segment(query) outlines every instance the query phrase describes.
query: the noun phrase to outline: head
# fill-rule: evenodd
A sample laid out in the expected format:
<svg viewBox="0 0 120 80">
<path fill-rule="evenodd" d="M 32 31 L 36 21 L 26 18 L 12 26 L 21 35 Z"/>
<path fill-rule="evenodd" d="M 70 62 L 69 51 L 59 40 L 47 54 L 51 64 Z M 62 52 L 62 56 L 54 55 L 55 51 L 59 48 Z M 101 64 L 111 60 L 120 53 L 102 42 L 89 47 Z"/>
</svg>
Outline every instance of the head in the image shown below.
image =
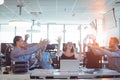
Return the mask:
<svg viewBox="0 0 120 80">
<path fill-rule="evenodd" d="M 68 42 L 64 45 L 66 46 L 63 46 L 63 50 L 64 52 L 68 50 L 70 50 L 71 53 L 74 53 L 74 44 L 72 42 Z"/>
<path fill-rule="evenodd" d="M 111 37 L 109 41 L 109 48 L 112 48 L 118 46 L 119 42 L 118 38 L 114 37 Z"/>
<path fill-rule="evenodd" d="M 21 47 L 21 48 L 24 47 L 24 42 L 21 36 L 15 36 L 13 41 L 14 45 L 14 46 Z"/>
</svg>

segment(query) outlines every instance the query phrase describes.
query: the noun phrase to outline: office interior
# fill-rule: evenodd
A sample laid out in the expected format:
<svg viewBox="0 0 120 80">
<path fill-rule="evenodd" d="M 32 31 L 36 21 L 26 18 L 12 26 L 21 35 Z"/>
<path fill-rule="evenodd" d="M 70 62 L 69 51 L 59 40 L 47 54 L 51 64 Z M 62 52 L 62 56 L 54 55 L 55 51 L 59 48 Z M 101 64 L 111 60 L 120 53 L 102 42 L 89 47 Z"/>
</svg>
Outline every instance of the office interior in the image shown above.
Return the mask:
<svg viewBox="0 0 120 80">
<path fill-rule="evenodd" d="M 120 10 L 120 0 L 0 0 L 0 80 L 33 80 L 44 80 L 48 79 L 61 80 L 67 79 L 80 80 L 118 80 L 120 79 L 120 75 L 119 71 L 109 69 L 108 66 L 108 62 L 107 57 L 106 55 L 102 56 L 100 56 L 99 63 L 94 66 L 90 68 L 86 66 L 87 61 L 85 60 L 87 56 L 83 55 L 88 51 L 88 47 L 84 49 L 84 43 L 88 44 L 92 40 L 90 39 L 96 38 L 96 42 L 98 43 L 100 48 L 108 48 L 109 44 L 109 41 L 110 37 L 114 37 L 118 38 L 119 41 L 120 39 L 120 14 L 119 16 Z M 50 42 L 47 46 L 46 50 L 50 53 L 50 55 L 52 62 L 53 69 L 44 69 L 37 66 L 32 69 L 28 69 L 22 72 L 14 73 L 14 71 L 11 66 L 13 66 L 10 58 L 11 50 L 13 50 L 13 40 L 15 36 L 22 36 L 24 40 L 24 38 L 27 33 L 29 36 L 27 43 L 29 44 L 36 43 L 34 44 L 39 43 L 40 39 L 48 39 Z M 75 51 L 76 55 L 82 54 L 82 59 L 78 59 L 79 63 L 79 70 L 75 72 L 74 70 L 72 71 L 60 71 L 60 57 L 62 53 L 63 48 L 67 42 L 71 42 L 73 43 L 75 47 Z M 61 42 L 60 46 L 61 54 L 57 54 L 58 43 L 56 39 L 61 38 Z M 10 73 L 4 73 L 5 69 L 8 65 L 11 68 Z M 68 65 L 74 66 L 76 65 L 72 65 L 72 60 L 68 61 Z M 95 61 L 88 64 L 90 65 L 94 65 Z M 24 65 L 28 64 L 23 62 L 23 66 Z M 79 46 L 79 42 L 81 43 L 80 48 Z M 65 67 L 71 67 L 69 66 L 65 65 L 67 66 Z M 4 71 L 2 71 L 3 69 L 4 67 Z"/>
</svg>

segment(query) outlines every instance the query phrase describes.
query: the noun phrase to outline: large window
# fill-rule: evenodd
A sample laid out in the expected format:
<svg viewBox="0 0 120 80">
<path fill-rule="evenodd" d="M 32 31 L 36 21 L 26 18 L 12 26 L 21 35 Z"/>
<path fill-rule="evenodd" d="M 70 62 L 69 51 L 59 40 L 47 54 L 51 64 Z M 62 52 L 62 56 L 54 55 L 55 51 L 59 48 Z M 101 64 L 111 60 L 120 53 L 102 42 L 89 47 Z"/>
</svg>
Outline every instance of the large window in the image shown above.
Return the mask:
<svg viewBox="0 0 120 80">
<path fill-rule="evenodd" d="M 80 30 L 78 29 L 79 25 L 65 25 L 65 43 L 70 42 L 72 42 L 76 44 L 77 47 L 78 45 L 77 46 L 78 43 L 78 39 L 79 41 L 81 37 L 80 36 Z"/>
<path fill-rule="evenodd" d="M 0 37 L 1 35 L 0 42 L 3 43 L 12 43 L 13 41 L 13 39 L 15 35 L 19 35 L 23 37 L 24 40 L 24 35 L 27 34 L 31 35 L 30 36 L 29 40 L 28 38 L 28 43 L 38 43 L 42 37 L 43 40 L 44 39 L 49 39 L 51 44 L 57 43 L 57 41 L 56 41 L 58 37 L 61 37 L 62 38 L 62 42 L 60 43 L 72 42 L 76 44 L 76 47 L 78 47 L 78 41 L 80 40 L 82 44 L 83 42 L 83 41 L 87 34 L 94 34 L 94 32 L 90 27 L 89 25 L 80 25 L 70 24 L 72 25 L 68 24 L 42 24 L 39 26 L 32 26 L 32 28 L 31 30 L 31 26 L 25 26 L 27 25 L 21 26 L 17 26 L 11 27 L 7 25 L 1 25 L 0 30 Z M 60 45 L 62 46 L 62 44 Z M 62 47 L 60 48 L 62 49 Z"/>
<path fill-rule="evenodd" d="M 32 27 L 34 28 L 32 29 L 36 31 L 32 31 L 34 32 L 32 34 L 32 43 L 37 43 L 41 40 L 39 39 L 47 39 L 47 25 L 40 25 L 42 26 L 38 26 Z"/>
<path fill-rule="evenodd" d="M 14 27 L 10 27 L 7 25 L 1 25 L 0 28 L 0 42 L 3 43 L 12 43 L 13 41 L 13 39 L 15 35 L 15 28 Z"/>
<path fill-rule="evenodd" d="M 57 41 L 56 41 L 58 37 L 61 37 L 63 40 L 63 25 L 54 25 L 52 24 L 47 27 L 49 27 L 49 31 L 48 32 L 49 36 L 48 37 L 51 43 L 57 43 Z"/>
</svg>

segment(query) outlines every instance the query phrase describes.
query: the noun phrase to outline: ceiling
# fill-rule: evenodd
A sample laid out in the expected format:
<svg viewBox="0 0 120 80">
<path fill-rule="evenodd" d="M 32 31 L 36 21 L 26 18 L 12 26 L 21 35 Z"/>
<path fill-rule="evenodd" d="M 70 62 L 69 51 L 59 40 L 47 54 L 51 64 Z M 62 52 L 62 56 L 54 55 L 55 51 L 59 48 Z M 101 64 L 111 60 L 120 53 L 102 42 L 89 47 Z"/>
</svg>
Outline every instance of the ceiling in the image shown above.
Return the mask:
<svg viewBox="0 0 120 80">
<path fill-rule="evenodd" d="M 12 20 L 19 20 L 30 21 L 35 20 L 40 22 L 41 23 L 77 23 L 84 24 L 88 23 L 96 18 L 100 18 L 102 14 L 106 12 L 107 8 L 113 4 L 115 0 L 5 0 L 4 4 L 0 5 L 0 22 L 1 24 L 5 24 Z M 22 6 L 21 13 L 20 15 L 20 7 L 17 7 L 17 5 L 20 6 Z"/>
</svg>

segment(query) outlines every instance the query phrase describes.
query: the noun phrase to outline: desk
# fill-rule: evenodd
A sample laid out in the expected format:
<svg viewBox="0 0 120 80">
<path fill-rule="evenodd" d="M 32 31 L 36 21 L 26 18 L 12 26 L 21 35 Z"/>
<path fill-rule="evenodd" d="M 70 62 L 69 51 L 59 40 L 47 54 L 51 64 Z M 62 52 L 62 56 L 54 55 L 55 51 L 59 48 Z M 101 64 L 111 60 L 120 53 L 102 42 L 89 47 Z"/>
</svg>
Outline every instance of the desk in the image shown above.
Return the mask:
<svg viewBox="0 0 120 80">
<path fill-rule="evenodd" d="M 116 71 L 111 70 L 107 69 L 96 70 L 92 71 L 92 69 L 90 73 L 90 71 L 86 72 L 85 73 L 85 69 L 79 72 L 61 72 L 58 70 L 45 70 L 37 69 L 32 71 L 31 70 L 31 75 L 29 76 L 39 77 L 41 79 L 45 79 L 49 78 L 53 79 L 51 78 L 58 79 L 86 79 L 101 78 L 114 78 L 119 77 L 120 79 L 120 73 L 119 73 Z"/>
<path fill-rule="evenodd" d="M 99 79 L 69 79 L 72 80 L 120 80 L 120 78 L 101 78 Z M 44 79 L 47 80 L 67 80 L 65 79 Z M 44 80 L 42 79 L 30 79 L 33 80 Z"/>
<path fill-rule="evenodd" d="M 82 68 L 84 69 L 80 69 L 82 70 L 78 72 L 71 72 L 65 71 L 67 72 L 61 72 L 57 69 L 50 70 L 44 69 L 36 69 L 32 70 L 25 74 L 11 74 L 13 73 L 9 74 L 0 74 L 0 80 L 41 80 L 46 79 L 44 80 L 48 79 L 51 80 L 49 79 L 53 80 L 51 79 L 57 80 L 66 79 L 70 80 L 68 79 L 77 80 L 120 80 L 120 73 L 117 72 L 112 70 L 106 69 L 96 70 L 88 69 Z"/>
<path fill-rule="evenodd" d="M 102 61 L 102 68 L 107 68 L 108 62 L 109 61 Z M 80 61 L 80 65 L 86 65 L 85 63 L 83 64 L 83 61 Z"/>
<path fill-rule="evenodd" d="M 0 74 L 0 80 L 30 80 L 30 74 Z"/>
</svg>

